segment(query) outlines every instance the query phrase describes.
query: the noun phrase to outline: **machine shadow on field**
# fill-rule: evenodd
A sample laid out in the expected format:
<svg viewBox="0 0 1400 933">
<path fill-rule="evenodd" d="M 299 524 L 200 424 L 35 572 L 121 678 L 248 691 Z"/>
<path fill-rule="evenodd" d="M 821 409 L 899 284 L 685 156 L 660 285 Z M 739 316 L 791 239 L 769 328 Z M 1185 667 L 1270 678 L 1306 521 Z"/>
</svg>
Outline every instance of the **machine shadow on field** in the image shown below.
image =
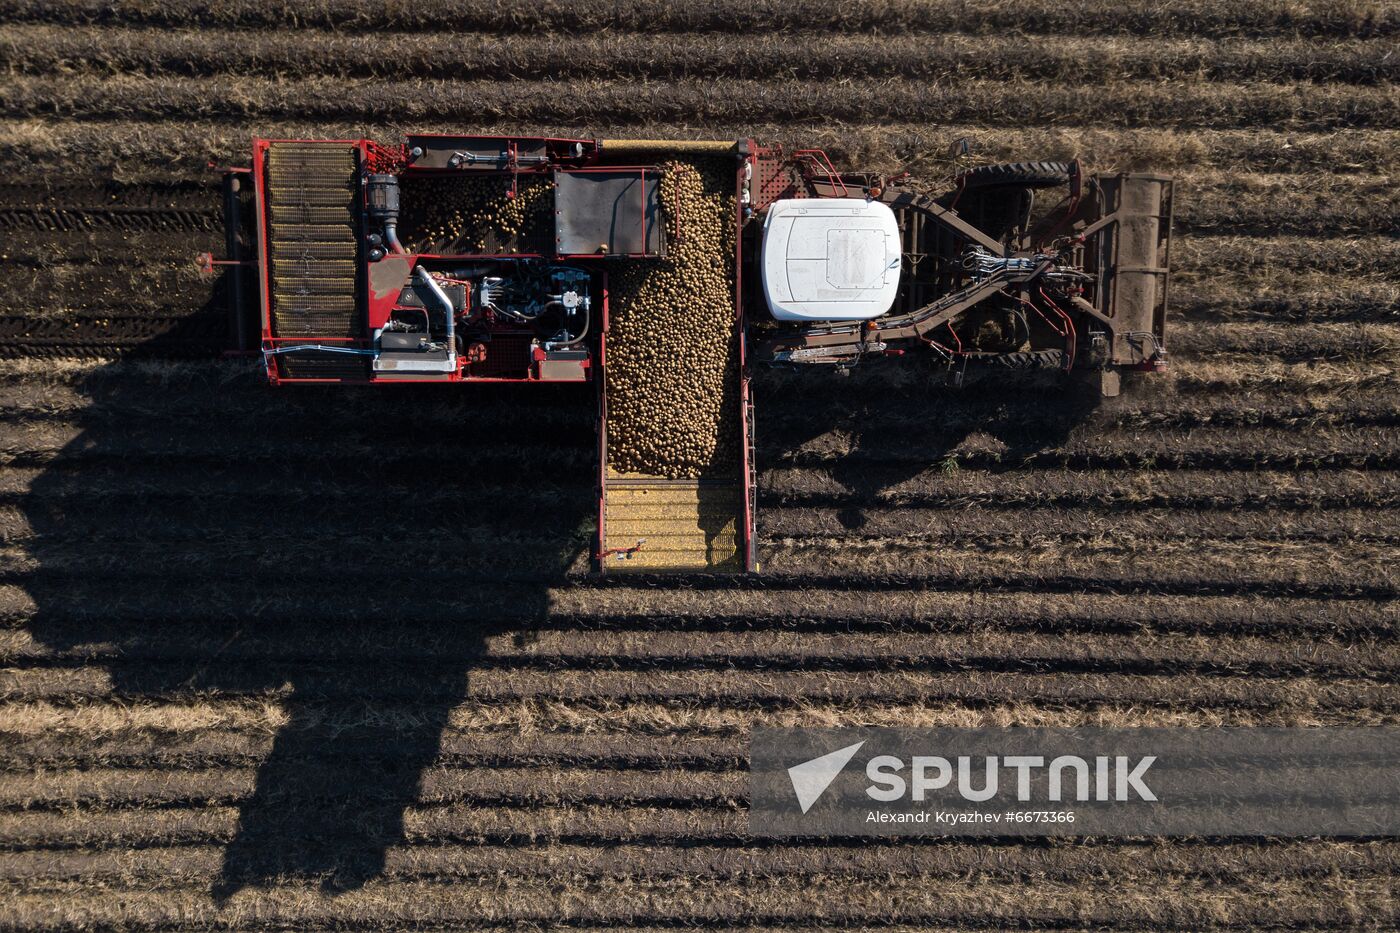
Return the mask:
<svg viewBox="0 0 1400 933">
<path fill-rule="evenodd" d="M 963 386 L 954 388 L 941 372 L 910 358 L 857 368 L 845 374 L 825 368 L 806 373 L 779 372 L 754 378 L 759 407 L 758 462 L 761 468 L 825 465 L 841 494 L 815 494 L 809 504 L 838 506 L 835 518 L 845 530 L 857 532 L 867 524 L 867 509 L 878 509 L 895 488 L 932 470 L 956 470 L 968 459 L 983 469 L 1021 469 L 1027 459 L 1062 447 L 1077 430 L 1114 401 L 1103 399 L 1098 388 L 1060 373 L 1015 373 L 991 370 L 970 374 Z M 795 406 L 785 418 L 784 409 L 789 403 Z"/>
<path fill-rule="evenodd" d="M 405 810 L 421 799 L 425 772 L 446 755 L 469 769 L 471 742 L 444 749 L 443 735 L 494 635 L 525 630 L 549 614 L 548 588 L 564 576 L 586 545 L 592 508 L 592 391 L 477 387 L 267 387 L 251 361 L 126 361 L 97 366 L 74 388 L 91 401 L 70 419 L 78 434 L 45 463 L 20 503 L 33 533 L 25 546 L 36 569 L 22 581 L 36 607 L 29 630 L 63 668 L 98 670 L 123 704 L 209 702 L 222 714 L 257 719 L 280 707 L 270 745 L 254 725 L 173 723 L 143 747 L 163 761 L 150 767 L 211 769 L 210 798 L 176 801 L 197 808 L 228 800 L 227 782 L 256 768 L 252 787 L 232 792 L 239 817 L 211 892 L 222 902 L 244 887 L 301 879 L 335 890 L 357 888 L 384 871 L 388 850 L 405 841 Z M 551 414 L 553 406 L 578 408 L 578 419 L 532 424 L 531 413 Z M 222 314 L 217 295 L 202 314 Z"/>
</svg>

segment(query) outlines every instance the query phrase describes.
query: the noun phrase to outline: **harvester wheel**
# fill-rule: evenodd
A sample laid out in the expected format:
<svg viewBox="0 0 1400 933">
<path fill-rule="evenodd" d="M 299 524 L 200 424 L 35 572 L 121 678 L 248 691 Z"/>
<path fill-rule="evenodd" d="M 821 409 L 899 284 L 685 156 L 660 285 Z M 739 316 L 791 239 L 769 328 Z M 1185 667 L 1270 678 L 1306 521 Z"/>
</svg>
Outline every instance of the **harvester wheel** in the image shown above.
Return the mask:
<svg viewBox="0 0 1400 933">
<path fill-rule="evenodd" d="M 963 189 L 1008 187 L 1031 188 L 1044 188 L 1067 184 L 1069 180 L 1070 165 L 1063 162 L 1036 161 L 1032 162 L 1003 163 L 979 166 L 962 173 L 954 178 L 954 184 Z"/>
</svg>

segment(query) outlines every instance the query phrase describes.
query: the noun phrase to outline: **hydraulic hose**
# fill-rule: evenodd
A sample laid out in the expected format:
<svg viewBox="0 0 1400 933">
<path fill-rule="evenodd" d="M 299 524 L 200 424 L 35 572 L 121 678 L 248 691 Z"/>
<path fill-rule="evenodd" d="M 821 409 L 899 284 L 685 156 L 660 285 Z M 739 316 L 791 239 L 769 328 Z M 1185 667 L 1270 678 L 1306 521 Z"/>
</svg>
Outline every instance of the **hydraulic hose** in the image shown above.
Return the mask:
<svg viewBox="0 0 1400 933">
<path fill-rule="evenodd" d="M 587 307 L 580 307 L 583 314 L 583 324 L 577 336 L 566 341 L 558 342 L 551 342 L 546 345 L 547 349 L 556 349 L 565 348 L 577 345 L 587 336 L 589 328 L 591 324 L 591 313 Z"/>
</svg>

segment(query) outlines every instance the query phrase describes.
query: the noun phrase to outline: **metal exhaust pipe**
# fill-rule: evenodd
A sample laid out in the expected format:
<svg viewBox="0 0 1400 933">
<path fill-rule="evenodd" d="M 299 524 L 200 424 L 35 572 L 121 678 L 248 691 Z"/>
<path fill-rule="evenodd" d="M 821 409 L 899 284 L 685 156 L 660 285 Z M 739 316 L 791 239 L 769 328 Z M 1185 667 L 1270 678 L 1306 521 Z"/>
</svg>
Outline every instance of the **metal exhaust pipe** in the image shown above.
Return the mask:
<svg viewBox="0 0 1400 933">
<path fill-rule="evenodd" d="M 455 339 L 455 313 L 451 301 L 425 267 L 420 265 L 415 268 L 414 277 L 429 290 L 442 307 L 446 316 L 446 332 L 449 358 L 455 361 L 457 354 Z"/>
<path fill-rule="evenodd" d="M 393 220 L 385 221 L 384 228 L 385 241 L 393 253 L 400 254 L 406 253 L 405 248 L 401 244 L 396 233 L 397 222 Z"/>
</svg>

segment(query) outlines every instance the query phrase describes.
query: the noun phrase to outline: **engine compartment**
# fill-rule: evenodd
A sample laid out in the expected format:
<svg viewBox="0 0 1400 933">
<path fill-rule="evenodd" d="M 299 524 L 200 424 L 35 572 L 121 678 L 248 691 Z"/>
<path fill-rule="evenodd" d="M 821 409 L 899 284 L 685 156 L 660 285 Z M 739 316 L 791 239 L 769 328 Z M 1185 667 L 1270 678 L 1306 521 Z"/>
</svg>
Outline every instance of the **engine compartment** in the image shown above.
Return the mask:
<svg viewBox="0 0 1400 933">
<path fill-rule="evenodd" d="M 423 381 L 584 381 L 592 379 L 597 340 L 606 320 L 607 275 L 618 263 L 647 262 L 665 254 L 666 228 L 660 203 L 661 169 L 600 157 L 597 141 L 429 135 L 410 136 L 401 147 L 386 147 L 367 140 L 352 143 L 259 141 L 254 152 L 261 160 L 254 177 L 263 186 L 270 277 L 264 347 L 270 378 Z"/>
<path fill-rule="evenodd" d="M 502 258 L 455 267 L 441 260 L 420 260 L 381 321 L 374 321 L 372 371 L 385 379 L 401 374 L 462 373 L 466 378 L 529 379 L 581 381 L 587 378 L 590 359 L 586 343 L 594 329 L 595 282 L 600 290 L 603 277 L 577 267 L 535 258 Z"/>
</svg>

